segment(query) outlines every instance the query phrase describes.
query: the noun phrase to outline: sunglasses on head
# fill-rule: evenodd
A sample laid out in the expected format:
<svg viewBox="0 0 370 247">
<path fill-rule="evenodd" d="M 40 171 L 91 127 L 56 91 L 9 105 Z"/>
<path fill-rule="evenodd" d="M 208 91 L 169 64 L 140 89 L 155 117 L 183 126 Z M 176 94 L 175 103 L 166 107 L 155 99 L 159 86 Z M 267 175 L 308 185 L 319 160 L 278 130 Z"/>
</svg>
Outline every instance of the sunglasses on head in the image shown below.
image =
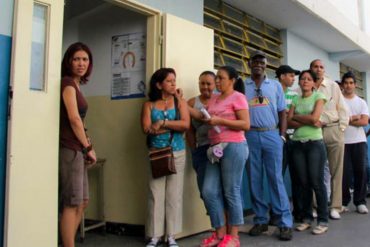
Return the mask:
<svg viewBox="0 0 370 247">
<path fill-rule="evenodd" d="M 256 88 L 255 91 L 256 91 L 256 95 L 258 98 L 260 104 L 262 104 L 264 99 L 263 95 L 262 94 L 262 90 L 260 88 Z"/>
</svg>

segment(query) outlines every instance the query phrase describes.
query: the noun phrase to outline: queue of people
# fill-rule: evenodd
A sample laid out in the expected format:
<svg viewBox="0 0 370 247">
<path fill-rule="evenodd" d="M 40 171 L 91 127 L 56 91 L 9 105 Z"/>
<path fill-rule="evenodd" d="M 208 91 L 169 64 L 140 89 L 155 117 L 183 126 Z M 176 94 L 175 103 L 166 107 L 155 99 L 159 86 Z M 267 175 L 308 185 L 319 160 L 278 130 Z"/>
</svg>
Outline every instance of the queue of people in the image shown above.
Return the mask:
<svg viewBox="0 0 370 247">
<path fill-rule="evenodd" d="M 142 130 L 147 136 L 147 144 L 149 148 L 171 147 L 176 174 L 153 178 L 149 166 L 148 200 L 146 229 L 147 247 L 159 246 L 167 240 L 167 246 L 178 247 L 175 235 L 182 231 L 183 195 L 186 143 L 191 151 L 192 163 L 197 176 L 197 184 L 214 232 L 200 243 L 200 247 L 240 247 L 239 228 L 244 222 L 241 188 L 244 168 L 248 174 L 252 207 L 254 214 L 253 225 L 249 232 L 250 237 L 258 236 L 267 231 L 270 223 L 279 227 L 279 240 L 288 241 L 292 239 L 293 230 L 302 231 L 312 228 L 312 233 L 317 235 L 325 233 L 329 227 L 329 219 L 340 220 L 340 214 L 349 210 L 348 205 L 351 200 L 350 186 L 354 188 L 353 202 L 359 214 L 369 213 L 366 205 L 367 183 L 367 149 L 366 136 L 362 127 L 368 124 L 369 114 L 366 102 L 355 94 L 356 78 L 352 73 L 346 73 L 341 80 L 341 87 L 325 76 L 325 64 L 319 59 L 312 61 L 308 69 L 301 72 L 287 65 L 280 66 L 276 71 L 277 80 L 266 77 L 267 57 L 263 51 L 257 51 L 250 55 L 249 65 L 252 76 L 243 82 L 234 68 L 230 66 L 221 66 L 216 73 L 205 71 L 199 76 L 199 95 L 186 101 L 176 85 L 176 71 L 171 68 L 160 68 L 150 78 L 149 100 L 143 104 L 141 119 Z M 96 163 L 96 155 L 86 131 L 83 121 L 87 111 L 87 105 L 79 86 L 86 83 L 92 70 L 93 58 L 89 49 L 84 43 L 75 43 L 68 48 L 62 61 L 60 144 L 60 186 L 61 218 L 60 223 L 61 237 L 64 247 L 73 247 L 75 235 L 88 201 L 87 165 Z M 288 167 L 291 179 L 292 187 L 292 208 L 284 183 L 284 174 Z M 268 181 L 269 203 L 264 196 L 264 173 Z M 291 90 L 296 75 L 298 75 L 298 90 Z M 317 225 L 313 225 L 314 218 L 317 218 Z"/>
</svg>

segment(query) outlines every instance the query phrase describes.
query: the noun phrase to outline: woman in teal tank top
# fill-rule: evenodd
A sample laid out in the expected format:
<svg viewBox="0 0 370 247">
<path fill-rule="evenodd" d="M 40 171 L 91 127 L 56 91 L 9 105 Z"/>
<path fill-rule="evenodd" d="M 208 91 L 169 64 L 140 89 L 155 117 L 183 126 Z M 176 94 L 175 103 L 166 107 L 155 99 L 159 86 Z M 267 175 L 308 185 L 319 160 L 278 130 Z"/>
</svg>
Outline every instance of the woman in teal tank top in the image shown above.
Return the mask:
<svg viewBox="0 0 370 247">
<path fill-rule="evenodd" d="M 154 179 L 149 174 L 149 182 L 148 205 L 146 228 L 146 236 L 150 239 L 146 247 L 152 247 L 161 245 L 163 238 L 167 236 L 168 240 L 168 246 L 174 247 L 178 246 L 173 236 L 182 231 L 182 216 L 184 169 L 185 165 L 185 146 L 183 134 L 190 126 L 190 118 L 186 101 L 178 97 L 176 87 L 176 72 L 171 68 L 161 68 L 152 75 L 150 82 L 149 101 L 145 102 L 143 106 L 141 120 L 142 127 L 145 134 L 149 135 L 148 144 L 151 147 L 159 148 L 171 145 L 174 151 L 175 163 L 177 173 L 172 175 Z M 173 138 L 170 144 L 170 137 L 172 131 Z M 177 100 L 177 108 L 174 101 Z"/>
</svg>

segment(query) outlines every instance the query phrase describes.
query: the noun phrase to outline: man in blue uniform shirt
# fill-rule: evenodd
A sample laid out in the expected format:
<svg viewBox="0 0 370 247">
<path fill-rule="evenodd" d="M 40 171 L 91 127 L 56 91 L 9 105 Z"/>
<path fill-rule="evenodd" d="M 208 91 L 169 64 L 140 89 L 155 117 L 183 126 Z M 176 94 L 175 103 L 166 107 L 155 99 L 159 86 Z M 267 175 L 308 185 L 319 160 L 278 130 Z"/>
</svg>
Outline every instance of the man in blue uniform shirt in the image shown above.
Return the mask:
<svg viewBox="0 0 370 247">
<path fill-rule="evenodd" d="M 246 134 L 248 144 L 250 151 L 249 162 L 250 166 L 248 170 L 249 175 L 253 210 L 255 214 L 254 221 L 254 225 L 248 234 L 252 236 L 257 236 L 268 230 L 268 216 L 269 206 L 263 195 L 263 170 L 265 170 L 268 179 L 270 200 L 273 214 L 279 218 L 278 225 L 280 231 L 279 240 L 292 240 L 292 216 L 289 201 L 283 180 L 282 173 L 282 159 L 283 145 L 287 126 L 285 109 L 286 107 L 284 93 L 281 84 L 274 80 L 267 78 L 265 74 L 267 63 L 266 55 L 261 51 L 257 51 L 250 55 L 249 65 L 251 69 L 251 77 L 245 81 L 246 89 L 246 95 L 249 105 L 251 127 L 250 131 Z"/>
</svg>

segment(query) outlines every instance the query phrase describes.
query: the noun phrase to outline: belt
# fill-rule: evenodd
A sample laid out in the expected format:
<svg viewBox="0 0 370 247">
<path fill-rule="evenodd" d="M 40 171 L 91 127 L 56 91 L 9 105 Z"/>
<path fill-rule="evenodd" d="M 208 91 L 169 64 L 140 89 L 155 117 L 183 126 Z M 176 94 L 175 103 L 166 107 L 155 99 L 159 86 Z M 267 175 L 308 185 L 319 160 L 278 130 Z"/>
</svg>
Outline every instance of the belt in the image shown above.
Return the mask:
<svg viewBox="0 0 370 247">
<path fill-rule="evenodd" d="M 323 128 L 337 126 L 339 125 L 339 121 L 335 121 L 335 122 L 325 124 L 323 127 Z"/>
<path fill-rule="evenodd" d="M 277 126 L 271 127 L 256 127 L 252 126 L 251 125 L 250 130 L 252 130 L 260 132 L 273 130 L 277 129 Z"/>
</svg>

